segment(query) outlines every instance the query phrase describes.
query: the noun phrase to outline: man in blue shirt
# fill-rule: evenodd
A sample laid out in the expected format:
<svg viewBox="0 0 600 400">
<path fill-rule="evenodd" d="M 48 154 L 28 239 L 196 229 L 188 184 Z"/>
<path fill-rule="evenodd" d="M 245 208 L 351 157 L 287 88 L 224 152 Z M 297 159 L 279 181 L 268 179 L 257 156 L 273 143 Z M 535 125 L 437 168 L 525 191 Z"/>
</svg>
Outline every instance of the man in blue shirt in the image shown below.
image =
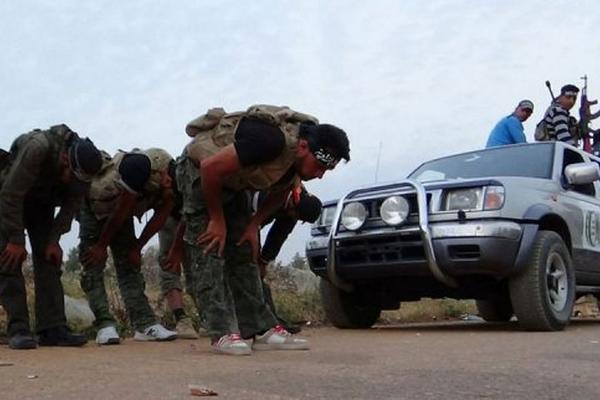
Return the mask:
<svg viewBox="0 0 600 400">
<path fill-rule="evenodd" d="M 514 112 L 510 115 L 501 119 L 496 125 L 490 133 L 486 146 L 486 148 L 521 143 L 525 143 L 526 139 L 522 123 L 530 117 L 533 111 L 533 103 L 529 100 L 521 100 L 517 106 Z"/>
</svg>

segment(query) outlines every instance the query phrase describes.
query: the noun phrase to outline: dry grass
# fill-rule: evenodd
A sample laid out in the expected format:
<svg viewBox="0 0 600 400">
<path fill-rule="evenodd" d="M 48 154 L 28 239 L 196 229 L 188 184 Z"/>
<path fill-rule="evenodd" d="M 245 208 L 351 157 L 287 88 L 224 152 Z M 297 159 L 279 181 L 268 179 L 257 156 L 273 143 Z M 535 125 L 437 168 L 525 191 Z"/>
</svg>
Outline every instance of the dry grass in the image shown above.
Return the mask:
<svg viewBox="0 0 600 400">
<path fill-rule="evenodd" d="M 273 288 L 273 298 L 278 316 L 288 321 L 295 323 L 304 323 L 308 322 L 315 323 L 324 323 L 326 319 L 323 309 L 321 305 L 320 296 L 317 291 L 312 291 L 301 295 L 296 293 L 285 291 L 280 291 Z"/>
<path fill-rule="evenodd" d="M 380 323 L 418 322 L 424 322 L 438 320 L 447 320 L 456 319 L 465 314 L 477 314 L 477 310 L 474 301 L 470 300 L 438 299 L 424 299 L 417 302 L 403 302 L 399 310 L 389 311 L 384 311 L 381 316 Z"/>
<path fill-rule="evenodd" d="M 404 302 L 399 310 L 383 312 L 379 323 L 386 324 L 408 322 L 420 322 L 455 319 L 465 314 L 477 314 L 474 301 L 460 301 L 449 299 L 436 300 L 430 299 L 425 299 L 418 302 Z M 279 316 L 288 321 L 296 323 L 328 324 L 321 302 L 318 291 L 311 291 L 301 294 L 297 293 L 285 284 L 278 286 L 276 277 L 271 283 L 274 300 Z M 117 328 L 122 335 L 127 336 L 133 333 L 128 322 L 127 314 L 119 291 L 113 266 L 109 264 L 105 272 L 105 283 L 111 310 L 118 324 Z M 147 287 L 146 294 L 158 318 L 168 327 L 173 327 L 174 319 L 160 294 L 158 278 L 155 274 L 150 274 L 145 269 Z M 63 274 L 63 283 L 65 294 L 75 298 L 84 298 L 85 296 L 79 285 L 79 272 L 71 272 Z M 200 322 L 197 310 L 190 297 L 186 295 L 185 300 L 186 312 L 198 327 Z M 33 311 L 33 292 L 31 272 L 26 269 L 25 274 L 28 284 L 28 301 L 30 305 L 30 311 Z M 79 326 L 70 326 L 73 330 L 86 333 L 93 338 L 95 333 L 93 328 L 84 329 Z M 0 332 L 4 332 L 6 323 L 5 313 L 0 308 Z"/>
</svg>

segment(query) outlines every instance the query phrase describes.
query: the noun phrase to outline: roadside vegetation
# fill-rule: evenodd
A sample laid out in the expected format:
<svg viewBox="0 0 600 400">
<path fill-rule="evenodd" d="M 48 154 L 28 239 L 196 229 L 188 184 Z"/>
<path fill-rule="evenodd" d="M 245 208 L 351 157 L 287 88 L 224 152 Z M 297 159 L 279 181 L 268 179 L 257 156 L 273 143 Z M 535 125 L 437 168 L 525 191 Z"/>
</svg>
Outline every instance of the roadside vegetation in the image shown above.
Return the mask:
<svg viewBox="0 0 600 400">
<path fill-rule="evenodd" d="M 298 254 L 287 264 L 277 263 L 270 266 L 266 281 L 270 285 L 278 314 L 287 321 L 314 326 L 328 325 L 321 303 L 317 285 L 318 279 L 310 273 L 305 258 Z M 377 324 L 393 324 L 407 322 L 421 322 L 457 319 L 477 312 L 473 301 L 459 301 L 448 299 L 439 300 L 425 299 L 419 302 L 403 303 L 399 310 L 383 312 Z M 174 323 L 173 316 L 167 310 L 166 304 L 160 295 L 157 259 L 157 248 L 151 246 L 144 252 L 142 270 L 145 276 L 147 286 L 146 293 L 157 315 L 165 325 L 172 327 Z M 127 336 L 133 333 L 129 327 L 124 305 L 119 293 L 114 267 L 109 256 L 105 272 L 107 293 L 113 314 L 117 320 L 120 333 Z M 68 253 L 64 265 L 63 282 L 65 295 L 78 300 L 85 297 L 79 284 L 80 266 L 77 260 L 77 249 L 73 248 Z M 29 291 L 28 300 L 31 313 L 34 304 L 31 261 L 27 260 L 23 269 Z M 200 324 L 199 316 L 190 297 L 186 296 L 186 311 L 192 318 L 196 325 Z M 89 333 L 90 337 L 94 336 L 93 328 L 80 326 L 78 322 L 70 321 L 71 328 L 77 331 Z M 0 307 L 0 335 L 5 332 L 6 317 L 3 311 Z"/>
</svg>

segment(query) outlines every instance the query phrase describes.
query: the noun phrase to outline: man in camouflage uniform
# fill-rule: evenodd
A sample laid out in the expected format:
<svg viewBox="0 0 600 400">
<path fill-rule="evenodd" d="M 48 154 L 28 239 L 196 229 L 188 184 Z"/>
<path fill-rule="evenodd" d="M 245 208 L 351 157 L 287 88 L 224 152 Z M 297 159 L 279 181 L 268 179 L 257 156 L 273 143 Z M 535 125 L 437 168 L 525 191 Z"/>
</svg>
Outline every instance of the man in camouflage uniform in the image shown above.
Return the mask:
<svg viewBox="0 0 600 400">
<path fill-rule="evenodd" d="M 45 346 L 81 346 L 87 342 L 84 336 L 72 334 L 66 327 L 63 288 L 60 280 L 61 274 L 62 252 L 59 242 L 61 235 L 70 230 L 72 220 L 89 186 L 89 181 L 100 169 L 102 162 L 100 153 L 89 139 L 81 139 L 65 125 L 58 125 L 44 131 L 36 130 L 20 136 L 13 142 L 8 159 L 0 171 L 0 300 L 8 314 L 8 333 L 10 337 L 9 346 L 14 349 L 35 348 L 38 344 L 31 334 L 25 288 L 21 266 L 27 255 L 24 230 L 28 232 L 32 253 L 34 273 L 36 329 L 39 337 L 39 344 Z M 55 207 L 61 208 L 55 218 Z"/>
<path fill-rule="evenodd" d="M 270 287 L 265 281 L 267 265 L 275 260 L 279 253 L 284 243 L 299 221 L 301 222 L 314 223 L 321 216 L 322 204 L 319 198 L 309 193 L 303 185 L 299 185 L 291 190 L 283 206 L 274 214 L 267 219 L 262 225 L 265 226 L 272 223 L 268 231 L 258 259 L 258 264 L 262 280 L 263 294 L 265 300 L 280 324 L 286 328 L 289 332 L 294 334 L 300 332 L 301 328 L 285 320 L 277 314 Z M 266 196 L 266 192 L 259 192 L 254 194 L 252 208 L 256 211 L 264 200 Z M 242 333 L 242 337 L 245 337 L 244 332 L 244 327 L 240 326 Z"/>
<path fill-rule="evenodd" d="M 110 311 L 104 281 L 104 271 L 107 255 L 107 247 L 111 248 L 119 287 L 129 319 L 135 331 L 134 341 L 172 340 L 176 338 L 176 333 L 168 330 L 158 323 L 145 295 L 145 282 L 140 270 L 141 262 L 140 251 L 151 237 L 162 227 L 173 207 L 173 194 L 171 188 L 171 179 L 168 173 L 169 165 L 174 161 L 166 151 L 159 149 L 150 149 L 145 151 L 119 152 L 111 159 L 107 157 L 100 173 L 92 182 L 88 196 L 80 214 L 80 237 L 79 254 L 84 267 L 81 278 L 81 286 L 87 296 L 92 310 L 96 318 L 95 325 L 98 330 L 96 340 L 98 344 L 118 344 L 120 339 L 115 326 L 115 320 Z M 148 209 L 154 209 L 154 214 L 144 228 L 139 238 L 135 237 L 133 216 L 141 217 Z"/>
<path fill-rule="evenodd" d="M 181 266 L 185 277 L 185 292 L 193 298 L 194 294 L 192 273 L 189 256 L 186 258 L 183 251 L 175 251 L 183 256 L 183 260 L 174 260 L 169 258 L 170 251 L 173 246 L 181 246 L 183 242 L 180 208 L 180 204 L 169 218 L 159 233 L 159 256 L 161 292 L 176 320 L 176 330 L 179 338 L 192 339 L 197 339 L 199 335 L 195 329 L 189 316 L 184 312 L 183 287 L 181 280 Z M 322 206 L 321 201 L 315 196 L 308 193 L 302 184 L 290 191 L 284 204 L 262 224 L 264 226 L 272 223 L 261 251 L 258 263 L 260 268 L 261 278 L 265 278 L 266 266 L 277 257 L 282 246 L 294 228 L 298 221 L 313 223 L 320 215 Z M 263 294 L 266 302 L 275 315 L 280 324 L 293 333 L 298 333 L 300 328 L 287 322 L 277 315 L 269 286 L 263 281 Z M 252 209 L 255 213 L 267 196 L 268 192 L 248 193 Z M 174 184 L 177 199 L 181 198 Z M 244 326 L 239 327 L 244 338 Z"/>
<path fill-rule="evenodd" d="M 195 138 L 185 149 L 177 165 L 177 182 L 183 197 L 183 211 L 186 228 L 184 236 L 186 251 L 192 262 L 196 299 L 202 306 L 213 348 L 217 352 L 236 355 L 246 355 L 252 353 L 250 347 L 239 336 L 239 326 L 244 325 L 247 334 L 255 337 L 251 348 L 257 350 L 282 349 L 308 349 L 308 341 L 295 338 L 278 324 L 275 317 L 264 301 L 256 260 L 258 256 L 258 230 L 265 219 L 281 206 L 290 189 L 301 180 L 321 178 L 326 171 L 334 168 L 340 159 L 349 160 L 349 144 L 345 132 L 331 125 L 319 125 L 315 118 L 284 107 L 260 105 L 250 107 L 247 111 L 227 114 L 221 109 L 214 109 L 189 124 L 186 131 Z M 246 190 L 272 192 L 253 217 L 247 199 Z"/>
<path fill-rule="evenodd" d="M 175 205 L 171 214 L 162 228 L 159 232 L 159 250 L 158 261 L 161 268 L 159 273 L 161 292 L 167 303 L 169 309 L 172 313 L 176 321 L 175 330 L 179 339 L 197 339 L 199 336 L 193 325 L 191 318 L 186 313 L 184 307 L 183 290 L 184 288 L 181 281 L 181 267 L 183 267 L 183 273 L 185 280 L 185 291 L 195 302 L 193 284 L 193 280 L 189 257 L 186 257 L 183 250 L 175 251 L 184 258 L 181 260 L 171 260 L 169 257 L 172 247 L 182 248 L 182 227 L 181 222 L 182 218 L 181 213 L 181 195 L 177 188 L 174 169 L 172 170 L 173 188 L 175 196 Z"/>
</svg>

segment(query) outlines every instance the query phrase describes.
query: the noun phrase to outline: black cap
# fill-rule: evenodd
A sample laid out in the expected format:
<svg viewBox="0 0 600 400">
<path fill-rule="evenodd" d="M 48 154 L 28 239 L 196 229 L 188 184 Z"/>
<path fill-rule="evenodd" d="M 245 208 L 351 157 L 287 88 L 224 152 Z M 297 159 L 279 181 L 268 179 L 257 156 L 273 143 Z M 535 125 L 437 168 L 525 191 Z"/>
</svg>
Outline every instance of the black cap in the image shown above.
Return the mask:
<svg viewBox="0 0 600 400">
<path fill-rule="evenodd" d="M 573 96 L 577 96 L 579 89 L 577 86 L 571 84 L 567 84 L 561 88 L 561 95 Z"/>
<path fill-rule="evenodd" d="M 124 184 L 125 188 L 131 192 L 140 193 L 149 179 L 151 174 L 151 164 L 150 160 L 146 155 L 139 153 L 128 153 L 123 158 L 119 165 L 118 171 L 121 178 L 121 184 Z"/>
<path fill-rule="evenodd" d="M 101 152 L 96 147 L 92 141 L 88 138 L 83 139 L 77 138 L 71 144 L 69 148 L 69 160 L 71 169 L 77 178 L 85 182 L 89 182 L 101 169 L 103 161 Z"/>
<path fill-rule="evenodd" d="M 322 209 L 322 203 L 318 197 L 314 196 L 303 190 L 300 195 L 300 199 L 296 205 L 296 215 L 298 219 L 305 222 L 314 223 L 319 217 L 321 213 Z"/>
</svg>

